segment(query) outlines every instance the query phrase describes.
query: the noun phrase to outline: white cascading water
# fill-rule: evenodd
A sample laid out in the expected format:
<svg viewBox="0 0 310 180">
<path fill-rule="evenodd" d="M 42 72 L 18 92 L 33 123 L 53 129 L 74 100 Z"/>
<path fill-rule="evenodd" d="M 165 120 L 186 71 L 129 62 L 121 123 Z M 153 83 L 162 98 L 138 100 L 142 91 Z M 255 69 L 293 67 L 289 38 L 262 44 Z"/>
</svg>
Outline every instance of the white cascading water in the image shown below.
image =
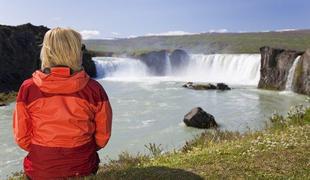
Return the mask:
<svg viewBox="0 0 310 180">
<path fill-rule="evenodd" d="M 147 72 L 148 70 L 145 64 L 139 60 L 130 58 L 126 58 L 106 57 L 95 57 L 93 59 L 95 63 L 98 77 L 101 78 L 105 77 L 106 78 L 122 78 L 120 79 L 127 78 L 136 78 L 143 77 L 147 76 Z"/>
<path fill-rule="evenodd" d="M 166 73 L 167 75 L 171 74 L 172 69 L 171 64 L 169 57 L 168 53 L 167 55 L 166 53 Z"/>
<path fill-rule="evenodd" d="M 261 56 L 258 54 L 221 54 L 207 55 L 195 54 L 190 56 L 190 60 L 188 68 L 186 68 L 183 75 L 179 74 L 190 79 L 195 79 L 196 81 L 213 82 L 222 82 L 230 84 L 256 85 L 257 85 L 260 78 L 260 60 Z"/>
<path fill-rule="evenodd" d="M 223 82 L 229 84 L 236 84 L 256 86 L 258 83 L 260 76 L 260 54 L 215 54 L 213 55 L 191 54 L 188 66 L 180 68 L 176 73 L 171 73 L 171 64 L 168 56 L 167 59 L 166 75 L 162 80 L 181 81 L 208 82 L 218 83 L 216 82 Z M 125 81 L 132 78 L 148 78 L 152 77 L 148 73 L 148 69 L 144 63 L 136 59 L 124 58 L 98 57 L 94 59 L 96 64 L 97 72 L 99 77 L 121 79 Z"/>
<path fill-rule="evenodd" d="M 300 58 L 300 56 L 299 56 L 297 57 L 296 57 L 293 63 L 293 64 L 290 69 L 287 77 L 286 86 L 285 90 L 288 91 L 292 91 L 293 85 L 293 81 L 296 68 Z"/>
</svg>

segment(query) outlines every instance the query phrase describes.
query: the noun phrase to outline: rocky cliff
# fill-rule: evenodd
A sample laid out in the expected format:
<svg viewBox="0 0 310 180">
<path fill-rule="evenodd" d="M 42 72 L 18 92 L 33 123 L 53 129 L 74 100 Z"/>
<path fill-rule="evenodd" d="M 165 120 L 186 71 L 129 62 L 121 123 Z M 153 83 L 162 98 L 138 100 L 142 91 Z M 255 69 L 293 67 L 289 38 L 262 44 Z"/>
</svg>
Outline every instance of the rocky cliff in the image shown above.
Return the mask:
<svg viewBox="0 0 310 180">
<path fill-rule="evenodd" d="M 92 55 L 93 57 L 92 53 L 87 50 L 84 44 L 82 46 L 83 56 L 83 60 L 82 65 L 84 68 L 84 69 L 90 77 L 96 77 L 97 75 L 96 67 L 94 61 L 92 59 Z"/>
<path fill-rule="evenodd" d="M 169 57 L 171 65 L 171 71 L 174 73 L 176 73 L 181 69 L 188 66 L 190 58 L 187 52 L 181 49 L 176 49 L 171 53 Z"/>
<path fill-rule="evenodd" d="M 310 49 L 309 49 L 301 56 L 300 60 L 297 65 L 294 76 L 294 82 L 293 80 L 294 86 L 294 91 L 298 93 L 306 94 L 310 96 Z"/>
<path fill-rule="evenodd" d="M 309 87 L 310 89 L 310 84 L 309 77 L 310 69 L 309 65 L 310 57 L 309 51 L 305 52 L 291 50 L 279 49 L 268 47 L 260 47 L 261 57 L 261 75 L 259 83 L 257 88 L 280 90 L 285 90 L 286 86 L 288 82 L 288 78 L 290 70 L 292 67 L 294 62 L 298 56 L 301 56 L 296 68 L 293 73 L 292 90 L 296 92 L 306 94 L 310 94 Z"/>
<path fill-rule="evenodd" d="M 168 70 L 167 68 L 168 58 L 168 51 L 166 50 L 162 50 L 158 51 L 153 51 L 145 53 L 143 53 L 137 57 L 147 65 L 150 71 L 149 73 L 152 75 L 159 76 L 164 76 Z"/>
<path fill-rule="evenodd" d="M 0 88 L 0 92 L 17 91 L 22 82 L 26 79 L 30 77 L 35 70 L 40 68 L 40 44 L 42 43 L 44 35 L 49 29 L 43 26 L 35 26 L 30 23 L 18 26 L 8 26 L 0 25 Z M 94 63 L 91 59 L 91 57 L 86 50 L 83 56 L 83 64 L 85 69 L 90 75 L 94 77 L 96 75 L 96 71 Z"/>
<path fill-rule="evenodd" d="M 175 73 L 183 67 L 187 66 L 189 62 L 189 56 L 186 51 L 179 49 L 177 49 L 172 51 L 166 50 L 154 51 L 146 52 L 134 57 L 139 59 L 146 64 L 150 71 L 149 73 L 156 76 L 162 76 L 166 75 L 170 73 Z"/>
<path fill-rule="evenodd" d="M 0 88 L 0 92 L 4 92 L 13 90 L 16 91 L 24 80 L 31 77 L 31 73 L 40 67 L 40 60 L 39 56 L 40 52 L 40 46 L 39 46 L 42 42 L 45 32 L 48 31 L 48 28 L 41 26 L 34 26 L 30 24 L 24 24 L 26 25 L 15 26 L 17 27 L 9 26 L 0 26 Z"/>
</svg>

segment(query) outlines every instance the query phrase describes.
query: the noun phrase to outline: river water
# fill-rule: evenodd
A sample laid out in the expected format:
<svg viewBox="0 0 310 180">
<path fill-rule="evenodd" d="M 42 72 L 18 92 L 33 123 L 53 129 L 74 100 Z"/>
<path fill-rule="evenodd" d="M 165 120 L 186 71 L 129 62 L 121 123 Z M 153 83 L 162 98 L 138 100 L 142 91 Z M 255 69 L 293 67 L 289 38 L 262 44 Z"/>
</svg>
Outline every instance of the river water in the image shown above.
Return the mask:
<svg viewBox="0 0 310 180">
<path fill-rule="evenodd" d="M 295 93 L 260 90 L 256 88 L 259 78 L 259 57 L 253 56 L 239 55 L 239 58 L 231 56 L 229 62 L 223 57 L 201 57 L 201 55 L 192 55 L 191 58 L 196 58 L 198 62 L 192 62 L 192 68 L 196 68 L 195 73 L 189 73 L 188 69 L 176 75 L 170 74 L 160 77 L 150 77 L 145 66 L 139 62 L 135 61 L 131 64 L 121 58 L 96 58 L 97 71 L 102 75 L 97 79 L 103 86 L 108 93 L 114 114 L 111 140 L 105 149 L 99 152 L 102 162 L 106 162 L 110 158 L 116 158 L 122 151 L 148 153 L 144 145 L 150 143 L 160 144 L 164 150 L 179 149 L 187 140 L 204 131 L 184 126 L 182 121 L 185 114 L 195 107 L 199 106 L 213 115 L 222 130 L 238 131 L 243 132 L 250 130 L 258 130 L 264 128 L 274 110 L 284 114 L 290 107 L 304 102 L 306 97 Z M 22 160 L 26 153 L 19 148 L 14 142 L 12 134 L 12 113 L 15 102 L 0 108 L 0 180 L 13 172 L 22 170 Z M 208 82 L 225 80 L 233 89 L 229 91 L 219 91 L 215 90 L 205 91 L 198 91 L 182 88 L 184 82 L 196 79 Z M 244 58 L 243 61 L 252 60 L 252 62 L 245 62 L 239 61 L 240 57 Z M 213 76 L 218 79 L 209 79 Z M 217 67 L 217 71 L 211 70 Z M 246 70 L 238 66 L 243 66 Z"/>
</svg>

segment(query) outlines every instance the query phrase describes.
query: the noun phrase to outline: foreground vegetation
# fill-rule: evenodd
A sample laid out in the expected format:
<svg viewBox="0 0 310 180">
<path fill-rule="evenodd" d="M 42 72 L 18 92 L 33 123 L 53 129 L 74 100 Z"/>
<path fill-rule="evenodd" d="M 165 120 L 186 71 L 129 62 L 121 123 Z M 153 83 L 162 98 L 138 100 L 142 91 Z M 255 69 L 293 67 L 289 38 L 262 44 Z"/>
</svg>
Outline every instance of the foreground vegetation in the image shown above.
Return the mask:
<svg viewBox="0 0 310 180">
<path fill-rule="evenodd" d="M 207 131 L 186 144 L 182 149 L 167 153 L 162 153 L 162 149 L 158 146 L 151 144 L 146 146 L 150 151 L 152 155 L 131 155 L 127 153 L 121 154 L 118 160 L 112 160 L 108 163 L 101 166 L 96 176 L 81 178 L 84 179 L 177 179 L 249 179 L 310 179 L 310 107 L 300 105 L 292 108 L 285 117 L 276 113 L 271 118 L 264 131 L 250 132 L 244 134 L 240 134 L 236 132 L 225 132 L 217 130 L 213 130 Z"/>
<path fill-rule="evenodd" d="M 178 36 L 154 36 L 125 39 L 107 40 L 86 40 L 84 42 L 89 50 L 100 52 L 112 52 L 118 55 L 120 54 L 135 55 L 150 51 L 164 49 L 171 50 L 180 48 L 192 53 L 203 53 L 207 54 L 220 53 L 259 53 L 259 48 L 267 45 L 271 47 L 290 49 L 293 49 L 303 51 L 308 48 L 310 48 L 310 30 L 299 30 L 297 31 L 271 32 L 243 33 L 208 33 L 192 35 Z"/>
<path fill-rule="evenodd" d="M 287 178 L 306 179 L 310 178 L 310 107 L 306 108 L 302 106 L 297 106 L 290 111 L 286 117 L 276 114 L 271 117 L 271 123 L 264 131 L 254 132 L 249 132 L 245 134 L 241 134 L 232 132 L 223 132 L 216 130 L 206 132 L 186 144 L 181 150 L 159 155 L 155 153 L 155 157 L 139 156 L 134 157 L 125 153 L 121 155 L 119 161 L 112 161 L 101 168 L 95 179 L 189 179 L 218 178 L 229 178 L 233 179 L 244 178 Z M 156 152 L 154 148 L 152 152 Z"/>
</svg>

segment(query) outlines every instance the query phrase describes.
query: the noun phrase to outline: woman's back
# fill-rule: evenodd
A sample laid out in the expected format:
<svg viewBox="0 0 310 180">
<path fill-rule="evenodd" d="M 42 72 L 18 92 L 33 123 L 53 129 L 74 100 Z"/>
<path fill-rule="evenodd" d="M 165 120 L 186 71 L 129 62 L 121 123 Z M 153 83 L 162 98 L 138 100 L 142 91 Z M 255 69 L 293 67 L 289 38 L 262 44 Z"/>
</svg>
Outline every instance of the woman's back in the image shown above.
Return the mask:
<svg viewBox="0 0 310 180">
<path fill-rule="evenodd" d="M 17 99 L 13 121 L 15 139 L 18 145 L 29 153 L 24 161 L 24 169 L 27 175 L 33 179 L 52 179 L 65 177 L 89 175 L 97 170 L 99 161 L 98 155 L 96 151 L 105 146 L 110 138 L 111 130 L 112 110 L 107 95 L 101 85 L 94 80 L 90 79 L 88 75 L 82 70 L 74 72 L 71 68 L 62 66 L 55 66 L 53 67 L 45 68 L 44 71 L 38 70 L 33 73 L 33 77 L 25 81 L 20 88 Z"/>
</svg>

